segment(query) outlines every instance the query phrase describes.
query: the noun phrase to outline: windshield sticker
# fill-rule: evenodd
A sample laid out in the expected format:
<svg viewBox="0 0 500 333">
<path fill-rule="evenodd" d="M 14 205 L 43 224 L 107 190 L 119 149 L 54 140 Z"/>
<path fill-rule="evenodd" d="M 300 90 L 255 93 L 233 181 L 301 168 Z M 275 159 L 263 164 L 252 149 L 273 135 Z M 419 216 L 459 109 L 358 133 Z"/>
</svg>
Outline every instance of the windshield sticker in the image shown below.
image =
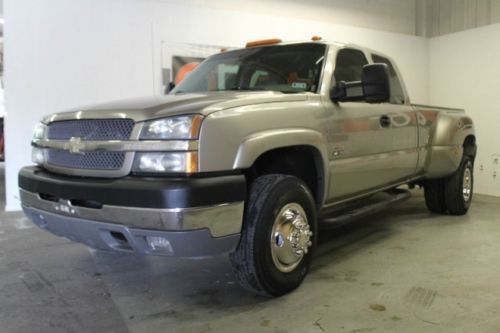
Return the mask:
<svg viewBox="0 0 500 333">
<path fill-rule="evenodd" d="M 292 88 L 297 89 L 307 89 L 307 83 L 303 82 L 292 82 L 292 85 L 291 83 Z"/>
</svg>

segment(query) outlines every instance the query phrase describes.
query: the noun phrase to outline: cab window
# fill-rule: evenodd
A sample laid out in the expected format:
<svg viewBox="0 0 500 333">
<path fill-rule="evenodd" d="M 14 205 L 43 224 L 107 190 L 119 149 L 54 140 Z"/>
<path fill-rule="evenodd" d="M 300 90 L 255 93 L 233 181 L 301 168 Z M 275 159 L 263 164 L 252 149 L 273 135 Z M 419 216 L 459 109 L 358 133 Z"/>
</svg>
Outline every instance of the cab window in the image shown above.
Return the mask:
<svg viewBox="0 0 500 333">
<path fill-rule="evenodd" d="M 372 59 L 374 63 L 382 63 L 387 64 L 389 70 L 391 93 L 390 103 L 395 104 L 404 104 L 405 98 L 403 90 L 398 76 L 396 71 L 393 65 L 390 60 L 384 57 L 378 55 L 372 54 Z"/>
<path fill-rule="evenodd" d="M 346 48 L 348 49 L 342 49 L 338 51 L 336 60 L 336 64 L 334 72 L 334 77 L 336 82 L 343 81 L 348 82 L 357 81 L 361 81 L 362 73 L 362 69 L 364 65 L 369 64 L 363 52 L 359 50 Z"/>
</svg>

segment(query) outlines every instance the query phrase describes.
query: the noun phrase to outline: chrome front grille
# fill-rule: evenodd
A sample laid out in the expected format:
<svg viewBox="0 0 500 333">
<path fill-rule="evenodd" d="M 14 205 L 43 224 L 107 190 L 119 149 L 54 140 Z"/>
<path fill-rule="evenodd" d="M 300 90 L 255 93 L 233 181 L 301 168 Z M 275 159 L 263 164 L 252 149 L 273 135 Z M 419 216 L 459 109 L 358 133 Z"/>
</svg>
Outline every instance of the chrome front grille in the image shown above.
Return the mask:
<svg viewBox="0 0 500 333">
<path fill-rule="evenodd" d="M 71 150 L 71 144 L 76 142 L 95 141 L 126 141 L 130 139 L 135 124 L 132 119 L 83 119 L 77 120 L 57 121 L 49 124 L 47 131 L 47 139 L 54 140 L 67 141 L 69 149 L 61 149 L 49 148 L 45 150 L 46 164 L 49 168 L 51 166 L 58 168 L 61 172 L 60 168 L 67 169 L 106 171 L 110 172 L 123 170 L 126 159 L 127 153 L 123 151 L 110 151 L 106 150 L 86 151 Z"/>
<path fill-rule="evenodd" d="M 88 120 L 77 120 L 59 121 L 51 123 L 48 127 L 47 138 L 53 140 L 67 140 L 73 137 L 78 137 L 84 140 L 90 141 L 93 140 L 128 140 L 132 132 L 134 125 L 134 121 L 131 119 L 92 119 Z"/>
<path fill-rule="evenodd" d="M 78 154 L 74 154 L 65 150 L 51 149 L 47 149 L 47 160 L 50 165 L 66 168 L 77 169 L 86 169 L 109 170 L 120 170 L 122 167 L 125 160 L 125 152 L 99 151 L 95 151 Z"/>
</svg>

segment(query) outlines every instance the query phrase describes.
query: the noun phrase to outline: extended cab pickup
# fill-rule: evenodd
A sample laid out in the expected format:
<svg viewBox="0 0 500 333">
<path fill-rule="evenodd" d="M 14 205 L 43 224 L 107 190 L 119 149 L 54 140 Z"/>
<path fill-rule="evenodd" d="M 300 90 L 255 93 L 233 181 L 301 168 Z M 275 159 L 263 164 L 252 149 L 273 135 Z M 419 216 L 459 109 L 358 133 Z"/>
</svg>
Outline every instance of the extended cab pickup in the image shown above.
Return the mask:
<svg viewBox="0 0 500 333">
<path fill-rule="evenodd" d="M 471 203 L 473 188 L 473 165 L 476 152 L 476 142 L 472 120 L 459 110 L 411 104 L 403 81 L 395 63 L 382 53 L 354 45 L 316 40 L 287 44 L 275 39 L 248 44 L 246 48 L 213 55 L 203 62 L 166 96 L 154 101 L 132 101 L 49 115 L 36 126 L 32 145 L 34 166 L 24 167 L 19 174 L 20 197 L 25 214 L 41 228 L 97 249 L 183 257 L 203 257 L 229 252 L 236 276 L 241 285 L 257 293 L 275 296 L 289 292 L 300 284 L 308 272 L 321 223 L 344 221 L 340 207 L 353 202 L 359 204 L 374 193 L 384 192 L 396 197 L 404 194 L 396 187 L 418 185 L 424 188 L 427 207 L 434 213 L 465 214 Z M 371 210 L 358 207 L 350 215 Z"/>
</svg>

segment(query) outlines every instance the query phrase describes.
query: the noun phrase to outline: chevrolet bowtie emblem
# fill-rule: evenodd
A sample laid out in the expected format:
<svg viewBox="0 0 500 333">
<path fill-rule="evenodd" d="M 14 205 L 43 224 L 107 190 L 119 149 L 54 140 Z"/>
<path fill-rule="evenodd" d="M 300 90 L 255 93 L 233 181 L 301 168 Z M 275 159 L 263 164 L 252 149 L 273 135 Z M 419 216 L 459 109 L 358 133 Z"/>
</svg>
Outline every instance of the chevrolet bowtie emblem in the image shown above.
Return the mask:
<svg viewBox="0 0 500 333">
<path fill-rule="evenodd" d="M 82 154 L 82 150 L 85 146 L 85 145 L 84 141 L 83 143 L 81 137 L 71 137 L 69 141 L 65 146 L 65 149 L 69 151 L 72 154 Z"/>
</svg>

